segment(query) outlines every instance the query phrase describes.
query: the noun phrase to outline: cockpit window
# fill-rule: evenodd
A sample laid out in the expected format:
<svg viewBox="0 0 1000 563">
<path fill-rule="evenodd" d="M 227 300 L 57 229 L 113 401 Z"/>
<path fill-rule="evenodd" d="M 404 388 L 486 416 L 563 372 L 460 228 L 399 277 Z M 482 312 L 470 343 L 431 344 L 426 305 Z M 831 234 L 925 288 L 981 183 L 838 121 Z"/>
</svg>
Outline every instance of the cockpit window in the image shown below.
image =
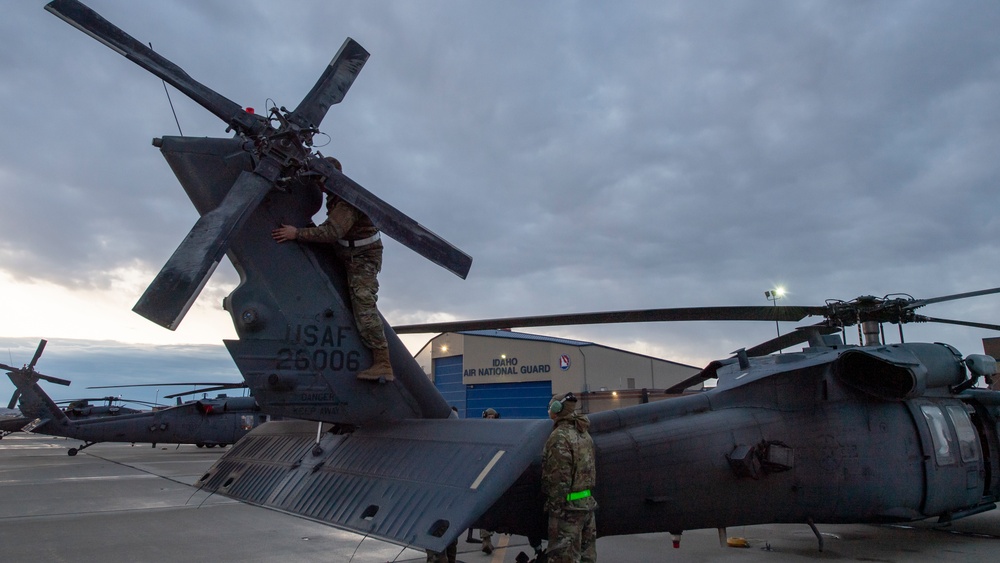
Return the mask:
<svg viewBox="0 0 1000 563">
<path fill-rule="evenodd" d="M 946 406 L 948 413 L 952 419 L 957 432 L 959 449 L 962 461 L 965 462 L 975 461 L 979 459 L 979 450 L 977 439 L 976 431 L 972 424 L 967 412 L 963 407 L 955 405 Z"/>
<path fill-rule="evenodd" d="M 953 453 L 953 449 L 952 438 L 943 413 L 939 407 L 934 405 L 922 405 L 921 410 L 929 426 L 936 459 L 938 465 L 953 465 L 955 461 Z"/>
</svg>

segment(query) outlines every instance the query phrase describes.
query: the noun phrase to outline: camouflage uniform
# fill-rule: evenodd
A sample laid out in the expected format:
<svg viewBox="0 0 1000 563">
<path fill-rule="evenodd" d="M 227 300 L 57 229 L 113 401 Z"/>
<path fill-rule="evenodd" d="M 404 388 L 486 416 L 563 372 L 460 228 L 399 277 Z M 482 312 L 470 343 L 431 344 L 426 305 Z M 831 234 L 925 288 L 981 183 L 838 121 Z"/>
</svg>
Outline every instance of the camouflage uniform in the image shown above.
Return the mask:
<svg viewBox="0 0 1000 563">
<path fill-rule="evenodd" d="M 568 409 L 554 416 L 555 425 L 543 449 L 542 477 L 542 490 L 546 497 L 545 509 L 549 514 L 547 557 L 550 563 L 596 562 L 596 529 L 594 511 L 597 507 L 596 500 L 591 496 L 573 500 L 566 499 L 570 493 L 592 490 L 596 483 L 595 452 L 593 442 L 588 432 L 589 420 L 586 416 Z"/>
<path fill-rule="evenodd" d="M 353 313 L 359 334 L 365 346 L 372 350 L 382 350 L 388 347 L 381 318 L 376 308 L 378 285 L 377 274 L 381 271 L 383 247 L 381 240 L 357 247 L 344 246 L 339 241 L 358 241 L 375 235 L 379 232 L 367 216 L 340 198 L 327 194 L 327 219 L 317 227 L 298 228 L 296 237 L 301 241 L 329 243 L 334 245 L 337 255 L 345 267 Z"/>
</svg>

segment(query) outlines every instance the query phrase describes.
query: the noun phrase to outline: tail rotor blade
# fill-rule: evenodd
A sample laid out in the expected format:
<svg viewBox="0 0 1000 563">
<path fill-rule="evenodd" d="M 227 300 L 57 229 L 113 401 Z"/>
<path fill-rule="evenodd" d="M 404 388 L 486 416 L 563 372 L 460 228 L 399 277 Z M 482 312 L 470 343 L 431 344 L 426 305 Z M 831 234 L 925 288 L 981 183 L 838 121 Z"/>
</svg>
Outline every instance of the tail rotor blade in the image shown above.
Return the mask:
<svg viewBox="0 0 1000 563">
<path fill-rule="evenodd" d="M 45 9 L 56 16 L 91 36 L 128 59 L 170 84 L 228 124 L 239 126 L 244 129 L 256 121 L 243 111 L 242 107 L 193 79 L 179 67 L 154 51 L 105 19 L 92 9 L 75 0 L 56 0 L 46 5 Z"/>
<path fill-rule="evenodd" d="M 340 172 L 330 163 L 323 159 L 313 159 L 310 163 L 312 167 L 326 176 L 325 189 L 337 195 L 368 216 L 381 231 L 426 258 L 465 279 L 471 266 L 472 258 L 456 247 L 367 190 Z"/>
<path fill-rule="evenodd" d="M 134 306 L 133 311 L 154 322 L 171 330 L 175 330 L 221 260 L 228 246 L 229 239 L 245 222 L 273 185 L 271 181 L 257 173 L 243 171 L 217 208 L 201 216 L 195 225 Z M 258 172 L 268 161 L 264 160 L 258 167 Z"/>
<path fill-rule="evenodd" d="M 33 370 L 35 365 L 39 359 L 47 343 L 46 339 L 41 339 L 33 357 L 28 366 L 29 371 Z"/>
<path fill-rule="evenodd" d="M 20 389 L 15 389 L 15 390 L 9 403 L 7 409 L 13 409 L 15 408 L 20 397 L 21 393 Z"/>
<path fill-rule="evenodd" d="M 37 373 L 34 373 L 35 377 L 56 384 L 65 386 L 69 386 L 71 383 L 71 381 L 64 379 L 58 378 Z"/>
<path fill-rule="evenodd" d="M 303 128 L 314 128 L 319 126 L 331 106 L 341 102 L 369 57 L 369 53 L 358 43 L 351 38 L 347 38 L 342 46 L 311 90 L 303 99 L 293 113 L 289 116 L 289 120 Z"/>
</svg>

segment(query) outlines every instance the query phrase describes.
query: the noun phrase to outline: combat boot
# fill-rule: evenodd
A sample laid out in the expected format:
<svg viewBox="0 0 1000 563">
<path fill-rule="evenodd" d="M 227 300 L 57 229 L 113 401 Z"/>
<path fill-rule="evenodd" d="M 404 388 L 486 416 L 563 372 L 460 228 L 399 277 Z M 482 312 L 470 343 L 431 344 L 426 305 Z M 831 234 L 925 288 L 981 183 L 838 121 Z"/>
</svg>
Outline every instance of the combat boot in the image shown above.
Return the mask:
<svg viewBox="0 0 1000 563">
<path fill-rule="evenodd" d="M 357 374 L 357 379 L 376 381 L 384 379 L 386 381 L 393 381 L 394 379 L 388 348 L 381 349 L 372 349 L 373 359 L 373 363 L 371 367 Z"/>
</svg>

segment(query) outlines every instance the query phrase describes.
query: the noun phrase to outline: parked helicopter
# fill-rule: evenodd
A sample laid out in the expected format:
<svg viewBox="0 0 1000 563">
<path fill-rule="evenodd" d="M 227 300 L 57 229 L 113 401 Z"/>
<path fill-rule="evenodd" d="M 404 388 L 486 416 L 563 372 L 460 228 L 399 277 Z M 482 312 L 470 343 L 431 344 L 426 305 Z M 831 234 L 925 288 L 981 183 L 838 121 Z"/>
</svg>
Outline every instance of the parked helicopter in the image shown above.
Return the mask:
<svg viewBox="0 0 1000 563">
<path fill-rule="evenodd" d="M 82 446 L 69 449 L 68 454 L 73 457 L 80 451 L 99 442 L 139 442 L 150 443 L 155 447 L 158 443 L 195 444 L 201 447 L 225 446 L 234 443 L 253 428 L 267 419 L 252 397 L 223 397 L 193 401 L 158 410 L 142 411 L 122 412 L 123 408 L 109 401 L 109 407 L 97 406 L 96 409 L 62 409 L 37 385 L 40 379 L 68 385 L 69 381 L 44 375 L 35 371 L 34 367 L 47 341 L 42 340 L 31 362 L 21 369 L 1 364 L 17 389 L 10 403 L 19 402 L 20 410 L 31 421 L 21 426 L 21 431 L 78 439 L 84 442 Z M 5 425 L 4 430 L 13 430 Z"/>
<path fill-rule="evenodd" d="M 197 482 L 201 488 L 398 543 L 440 551 L 471 526 L 543 539 L 547 531 L 540 498 L 540 452 L 552 425 L 548 420 L 453 419 L 446 402 L 386 323 L 395 380 L 379 384 L 355 379 L 371 358 L 355 331 L 341 267 L 320 247 L 274 244 L 268 232 L 279 224 L 305 225 L 320 207 L 322 190 L 337 193 L 369 215 L 386 233 L 464 277 L 472 260 L 330 167 L 313 150 L 311 140 L 330 105 L 340 102 L 369 55 L 350 38 L 294 112 L 275 107 L 267 118 L 247 113 L 76 0 L 55 0 L 47 9 L 171 84 L 223 120 L 236 136 L 216 139 L 165 137 L 155 141 L 202 217 L 137 304 L 137 312 L 169 328 L 176 327 L 214 265 L 227 252 L 242 281 L 224 301 L 239 338 L 225 343 L 264 412 L 306 420 L 265 423 L 239 442 Z M 598 532 L 603 535 L 668 532 L 764 523 L 808 524 L 827 523 L 912 521 L 936 516 L 944 522 L 994 508 L 1000 489 L 1000 393 L 973 387 L 996 368 L 986 355 L 962 355 L 947 344 L 917 343 L 846 345 L 834 332 L 856 324 L 947 320 L 916 317 L 916 307 L 972 294 L 925 300 L 866 298 L 819 307 L 724 307 L 660 310 L 663 320 L 799 320 L 818 314 L 823 322 L 708 365 L 698 377 L 719 379 L 715 389 L 674 399 L 592 414 L 591 431 L 598 451 Z M 765 355 L 807 341 L 802 352 Z M 440 325 L 425 325 L 419 330 L 449 330 Z"/>
<path fill-rule="evenodd" d="M 69 419 L 74 420 L 94 417 L 113 416 L 143 412 L 143 409 L 137 409 L 124 405 L 129 404 L 152 406 L 158 406 L 157 404 L 144 401 L 126 400 L 120 397 L 109 396 L 97 398 L 82 398 L 66 400 L 54 401 L 59 406 Z M 0 438 L 14 432 L 17 432 L 34 420 L 23 416 L 17 409 L 17 415 L 8 417 L 0 417 Z M 15 404 L 20 393 L 17 389 L 11 404 Z M 99 401 L 105 404 L 92 404 L 91 401 Z"/>
</svg>

